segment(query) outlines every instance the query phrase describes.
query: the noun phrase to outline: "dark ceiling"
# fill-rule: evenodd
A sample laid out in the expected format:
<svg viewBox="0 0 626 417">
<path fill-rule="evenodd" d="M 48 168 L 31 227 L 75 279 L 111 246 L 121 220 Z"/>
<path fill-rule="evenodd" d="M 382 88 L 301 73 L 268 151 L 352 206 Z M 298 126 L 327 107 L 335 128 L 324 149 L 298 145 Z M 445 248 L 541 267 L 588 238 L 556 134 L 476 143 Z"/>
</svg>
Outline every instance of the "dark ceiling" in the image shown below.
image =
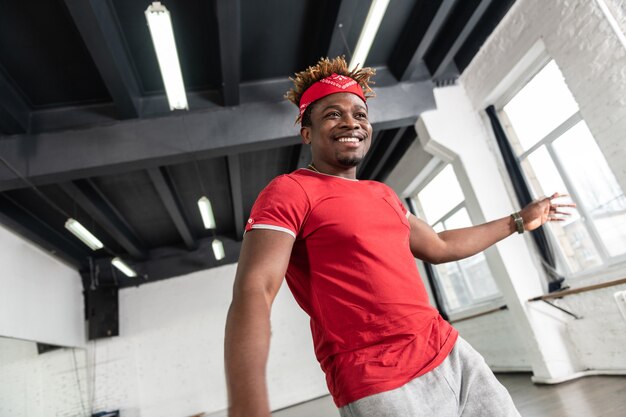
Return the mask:
<svg viewBox="0 0 626 417">
<path fill-rule="evenodd" d="M 0 0 L 0 222 L 80 270 L 86 285 L 126 287 L 237 261 L 245 219 L 259 191 L 274 177 L 308 164 L 309 150 L 301 146 L 295 124 L 296 108 L 281 98 L 289 86 L 288 76 L 315 63 L 322 56 L 350 55 L 364 23 L 370 0 L 176 0 L 162 1 L 171 13 L 190 110 L 170 112 L 144 15 L 148 0 Z M 371 101 L 370 112 L 375 132 L 372 150 L 358 172 L 360 179 L 384 179 L 416 137 L 412 126 L 421 112 L 434 108 L 433 86 L 453 83 L 515 0 L 391 0 L 365 65 L 377 67 L 377 98 Z M 92 252 L 63 227 L 68 216 L 80 221 L 105 243 L 105 249 Z M 196 202 L 201 195 L 208 195 L 215 211 L 217 230 L 204 230 Z M 110 258 L 120 255 L 141 274 L 141 278 L 128 278 L 111 268 Z M 215 236 L 224 242 L 227 258 L 215 262 L 210 243 Z"/>
</svg>

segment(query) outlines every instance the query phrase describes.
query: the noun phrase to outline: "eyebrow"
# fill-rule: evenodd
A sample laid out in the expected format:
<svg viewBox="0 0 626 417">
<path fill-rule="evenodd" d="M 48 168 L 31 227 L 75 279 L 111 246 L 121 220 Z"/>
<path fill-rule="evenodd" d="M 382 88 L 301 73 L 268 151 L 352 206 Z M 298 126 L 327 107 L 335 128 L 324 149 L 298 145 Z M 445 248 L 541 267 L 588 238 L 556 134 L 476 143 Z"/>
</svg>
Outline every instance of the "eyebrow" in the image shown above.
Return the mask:
<svg viewBox="0 0 626 417">
<path fill-rule="evenodd" d="M 330 109 L 337 109 L 341 110 L 342 109 L 340 105 L 332 104 L 331 104 L 322 109 L 321 112 L 324 112 Z M 358 108 L 358 109 L 367 111 L 367 107 L 364 105 L 358 104 L 354 106 Z"/>
</svg>

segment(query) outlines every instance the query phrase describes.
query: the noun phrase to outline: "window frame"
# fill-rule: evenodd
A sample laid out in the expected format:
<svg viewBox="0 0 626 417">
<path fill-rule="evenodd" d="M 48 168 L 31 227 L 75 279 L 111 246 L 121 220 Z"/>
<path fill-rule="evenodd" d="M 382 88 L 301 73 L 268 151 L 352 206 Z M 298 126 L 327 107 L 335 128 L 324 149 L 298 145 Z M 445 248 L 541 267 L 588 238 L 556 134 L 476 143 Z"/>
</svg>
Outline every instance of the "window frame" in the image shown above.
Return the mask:
<svg viewBox="0 0 626 417">
<path fill-rule="evenodd" d="M 554 148 L 553 143 L 571 129 L 581 122 L 586 123 L 579 109 L 528 149 L 517 155 L 515 148 L 516 144 L 511 141 L 511 137 L 517 135 L 506 113 L 504 108 L 522 89 L 554 59 L 546 54 L 544 54 L 531 65 L 523 76 L 507 90 L 507 94 L 503 94 L 497 102 L 497 114 L 500 119 L 509 139 L 509 143 L 514 150 L 517 162 L 524 177 L 524 180 L 532 193 L 532 187 L 525 171 L 521 163 L 537 150 L 544 146 L 556 168 L 573 201 L 583 201 L 569 177 L 559 156 Z M 555 255 L 558 260 L 558 264 L 567 279 L 579 279 L 594 275 L 607 269 L 626 266 L 626 253 L 618 256 L 611 257 L 607 251 L 594 222 L 587 209 L 581 204 L 577 208 L 583 222 L 583 226 L 587 230 L 601 261 L 600 265 L 576 272 L 571 270 L 553 231 L 548 228 L 547 236 L 551 244 L 556 246 Z"/>
<path fill-rule="evenodd" d="M 425 222 L 430 227 L 444 222 L 462 209 L 466 210 L 471 221 L 472 215 L 469 206 L 467 192 L 463 187 L 456 162 L 439 160 L 422 179 L 412 190 L 409 197 L 412 206 L 418 218 Z M 431 181 L 445 169 L 449 165 L 452 167 L 455 177 L 458 182 L 463 194 L 463 200 L 448 211 L 442 216 L 431 223 L 424 216 L 424 211 L 420 201 L 418 195 Z M 434 279 L 437 287 L 432 289 L 433 292 L 440 292 L 442 307 L 451 321 L 457 320 L 487 311 L 497 307 L 501 307 L 504 302 L 504 296 L 495 278 L 496 274 L 489 256 L 484 251 L 485 261 L 496 286 L 498 287 L 498 293 L 489 297 L 485 297 L 470 305 L 456 309 L 450 310 L 448 304 L 446 295 L 442 289 L 442 284 L 437 269 L 437 265 L 432 265 L 432 270 L 435 275 Z M 463 267 L 459 265 L 458 268 L 462 275 L 465 282 L 467 282 L 467 275 Z"/>
</svg>

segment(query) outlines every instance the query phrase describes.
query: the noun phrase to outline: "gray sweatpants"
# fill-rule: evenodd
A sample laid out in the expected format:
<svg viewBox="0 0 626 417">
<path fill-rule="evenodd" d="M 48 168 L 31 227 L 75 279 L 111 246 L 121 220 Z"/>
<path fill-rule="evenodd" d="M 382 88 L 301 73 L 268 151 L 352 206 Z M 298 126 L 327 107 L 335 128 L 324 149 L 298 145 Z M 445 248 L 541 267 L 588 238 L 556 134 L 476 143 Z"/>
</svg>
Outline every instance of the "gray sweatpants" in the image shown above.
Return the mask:
<svg viewBox="0 0 626 417">
<path fill-rule="evenodd" d="M 363 398 L 340 408 L 340 417 L 495 417 L 520 417 L 507 390 L 501 385 L 485 362 L 483 357 L 464 340 L 459 337 L 449 356 L 436 368 L 430 372 L 413 380 L 399 388 Z"/>
</svg>

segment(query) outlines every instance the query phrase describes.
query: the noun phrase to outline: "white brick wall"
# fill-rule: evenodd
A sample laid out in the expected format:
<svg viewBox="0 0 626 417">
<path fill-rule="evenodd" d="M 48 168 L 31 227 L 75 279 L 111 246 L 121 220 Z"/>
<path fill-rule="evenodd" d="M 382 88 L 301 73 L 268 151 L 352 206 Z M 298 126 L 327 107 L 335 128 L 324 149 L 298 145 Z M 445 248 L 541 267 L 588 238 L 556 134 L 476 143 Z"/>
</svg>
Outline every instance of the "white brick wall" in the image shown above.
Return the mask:
<svg viewBox="0 0 626 417">
<path fill-rule="evenodd" d="M 626 91 L 626 51 L 594 0 L 558 0 L 547 2 L 540 0 L 520 0 L 514 6 L 462 76 L 461 81 L 477 112 L 490 104 L 485 100 L 511 69 L 537 40 L 542 40 L 548 53 L 556 62 L 562 71 L 568 85 L 579 105 L 583 116 L 623 189 L 626 190 Z M 620 286 L 568 297 L 557 302 L 584 318 L 580 320 L 565 319 L 567 332 L 579 361 L 585 369 L 626 371 L 626 325 L 621 319 L 612 295 Z M 626 276 L 626 264 L 604 272 L 601 276 L 591 276 L 573 285 L 580 286 Z M 615 14 L 623 30 L 626 26 L 625 13 L 626 2 L 622 0 L 605 0 Z"/>
<path fill-rule="evenodd" d="M 623 33 L 626 33 L 626 0 L 604 0 L 613 15 L 616 19 L 619 24 L 621 29 Z"/>
<path fill-rule="evenodd" d="M 626 51 L 594 0 L 518 0 L 482 48 L 460 79 L 461 87 L 438 89 L 436 94 L 439 110 L 425 113 L 422 118 L 422 136 L 432 135 L 430 146 L 433 153 L 451 151 L 460 157 L 468 172 L 472 193 L 476 195 L 477 204 L 469 210 L 490 220 L 501 214 L 493 211 L 505 209 L 513 200 L 510 188 L 503 189 L 488 177 L 506 174 L 487 124 L 476 128 L 476 115 L 492 102 L 494 93 L 506 82 L 506 77 L 537 41 L 542 41 L 548 53 L 559 65 L 583 115 L 622 187 L 626 190 L 626 63 Z M 531 265 L 527 273 L 519 273 L 529 267 L 519 248 L 513 248 L 520 240 L 512 237 L 498 246 L 508 274 L 497 273 L 499 280 L 506 279 L 510 282 L 498 282 L 509 304 L 516 299 L 511 292 L 512 286 L 521 303 L 526 304 L 522 310 L 514 307 L 508 318 L 500 313 L 459 323 L 460 332 L 469 339 L 494 367 L 513 367 L 531 363 L 536 374 L 548 378 L 558 375 L 548 369 L 539 369 L 543 363 L 563 373 L 586 369 L 626 373 L 626 324 L 620 316 L 612 294 L 624 286 L 568 297 L 556 302 L 582 316 L 582 320 L 575 320 L 541 303 L 524 303 L 532 291 L 519 283 L 534 279 Z M 527 347 L 526 352 L 510 349 L 507 331 L 495 331 L 506 322 L 520 326 Z M 581 286 L 626 276 L 626 265 L 620 265 L 580 281 L 575 285 Z M 605 0 L 613 11 L 622 28 L 626 28 L 626 3 L 622 0 Z M 468 151 L 468 147 L 483 147 L 474 140 L 482 140 L 487 146 L 479 156 Z M 392 173 L 391 183 L 407 176 L 405 171 Z M 468 98 L 473 108 L 468 108 L 462 103 Z M 401 170 L 411 169 L 411 163 L 405 163 Z M 530 329 L 524 327 L 525 320 L 531 325 Z M 521 311 L 525 311 L 529 318 L 524 319 Z M 496 168 L 491 167 L 491 161 L 496 161 Z"/>
<path fill-rule="evenodd" d="M 492 370 L 499 371 L 528 371 L 532 369 L 524 341 L 515 327 L 515 320 L 510 310 L 506 310 L 452 324 L 461 336 L 471 344 L 475 349 L 481 353 Z"/>
<path fill-rule="evenodd" d="M 476 109 L 481 110 L 489 104 L 484 100 L 537 40 L 543 40 L 548 53 L 557 63 L 564 75 L 565 80 L 578 103 L 583 116 L 623 189 L 626 190 L 626 103 L 626 51 L 594 0 L 518 0 L 463 74 L 461 80 Z M 621 10 L 620 20 L 626 28 L 624 14 L 625 4 L 624 0 L 606 0 L 614 10 Z"/>
<path fill-rule="evenodd" d="M 202 412 L 215 413 L 227 406 L 223 359 L 223 340 L 226 315 L 230 300 L 236 265 L 227 265 L 222 267 L 120 291 L 120 336 L 89 343 L 86 350 L 77 351 L 78 374 L 85 404 L 92 398 L 94 411 L 121 409 L 123 417 L 184 417 Z M 0 362 L 0 417 L 81 416 L 81 406 L 71 350 L 66 349 L 37 356 L 33 344 L 23 343 L 21 355 L 17 349 L 0 349 L 0 358 L 7 358 L 6 363 Z M 308 319 L 295 302 L 285 285 L 275 300 L 272 316 L 272 342 L 268 367 L 268 386 L 272 408 L 281 408 L 327 394 L 323 374 L 314 357 Z"/>
<path fill-rule="evenodd" d="M 463 187 L 469 215 L 474 224 L 506 216 L 513 211 L 514 206 L 509 198 L 505 184 L 499 173 L 496 159 L 487 143 L 488 129 L 472 106 L 462 85 L 435 89 L 437 110 L 425 112 L 415 125 L 421 143 L 425 150 L 453 163 L 459 181 Z M 541 274 L 530 253 L 530 242 L 525 240 L 525 236 L 512 236 L 485 252 L 495 280 L 511 313 L 512 320 L 509 333 L 518 332 L 524 345 L 527 359 L 535 375 L 545 379 L 560 378 L 582 370 L 581 365 L 573 353 L 560 318 L 547 320 L 545 312 L 540 308 L 529 308 L 526 302 L 528 298 L 541 294 L 543 290 Z M 494 339 L 500 335 L 508 337 L 506 333 L 491 333 L 491 328 L 485 328 L 486 338 L 496 345 L 504 348 L 507 343 Z M 510 367 L 516 367 L 521 358 L 510 359 Z M 496 327 L 495 317 L 490 317 L 491 325 Z"/>
<path fill-rule="evenodd" d="M 124 417 L 161 416 L 174 417 L 222 410 L 226 405 L 222 358 L 223 330 L 234 270 L 233 265 L 123 291 L 120 295 L 120 320 L 122 336 L 89 344 L 86 351 L 76 351 L 77 369 L 70 349 L 37 355 L 33 345 L 21 345 L 19 352 L 0 341 L 0 417 L 80 416 L 93 390 L 94 410 L 122 408 Z M 622 186 L 626 190 L 626 53 L 593 0 L 518 0 L 502 23 L 478 54 L 461 79 L 465 91 L 476 109 L 481 110 L 488 104 L 485 99 L 533 44 L 541 38 L 549 54 L 555 59 L 580 106 L 583 115 Z M 567 333 L 555 336 L 570 340 L 573 357 L 564 360 L 580 361 L 583 368 L 606 370 L 626 370 L 626 325 L 617 312 L 612 296 L 613 290 L 603 290 L 565 298 L 561 303 L 584 317 L 576 322 L 547 308 L 532 307 L 537 320 L 561 322 Z M 284 289 L 277 299 L 273 319 L 273 338 L 268 374 L 272 405 L 276 409 L 326 393 L 322 373 L 314 360 L 307 320 Z M 480 349 L 495 367 L 521 366 L 533 362 L 516 349 L 521 343 L 491 343 L 495 334 L 507 335 L 506 331 L 492 332 L 493 328 L 506 329 L 507 313 L 458 324 L 462 333 Z M 479 207 L 485 217 L 492 218 L 494 207 L 481 199 L 489 190 L 478 192 Z M 606 0 L 614 11 L 624 12 L 624 0 Z M 552 343 L 549 332 L 535 342 L 546 346 Z M 504 262 L 517 268 L 520 261 L 503 255 Z M 510 207 L 511 203 L 504 195 L 496 207 Z M 615 13 L 624 28 L 624 13 Z M 618 269 L 611 272 L 618 278 L 626 270 Z M 519 243 L 506 242 L 504 252 Z M 592 283 L 598 280 L 591 276 L 585 283 Z M 82 388 L 82 405 L 77 376 Z M 479 329 L 486 329 L 488 334 L 480 334 Z M 485 153 L 485 158 L 498 158 Z"/>
<path fill-rule="evenodd" d="M 31 417 L 56 416 L 63 417 L 84 416 L 85 403 L 81 403 L 81 399 L 86 402 L 86 375 L 84 371 L 84 351 L 79 349 L 76 354 L 78 369 L 74 365 L 74 361 L 71 348 L 49 352 L 38 356 L 36 343 L 14 339 L 0 338 L 0 417 Z"/>
</svg>

